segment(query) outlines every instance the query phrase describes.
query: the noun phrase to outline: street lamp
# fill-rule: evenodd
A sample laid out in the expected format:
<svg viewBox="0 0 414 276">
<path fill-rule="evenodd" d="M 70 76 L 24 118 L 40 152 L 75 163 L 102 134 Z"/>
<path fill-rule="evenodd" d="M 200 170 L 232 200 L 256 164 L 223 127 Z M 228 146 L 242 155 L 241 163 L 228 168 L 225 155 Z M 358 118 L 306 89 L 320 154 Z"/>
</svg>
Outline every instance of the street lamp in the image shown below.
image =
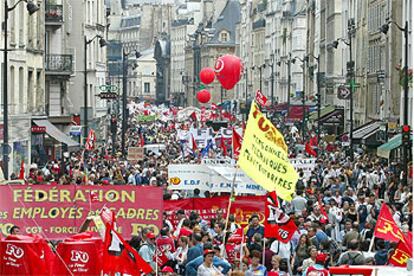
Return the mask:
<svg viewBox="0 0 414 276">
<path fill-rule="evenodd" d="M 259 81 L 260 79 L 259 86 L 260 92 L 263 93 L 262 88 L 262 69 L 266 67 L 266 64 L 263 64 L 259 66 L 254 66 L 253 65 L 252 70 L 259 69 Z"/>
<path fill-rule="evenodd" d="M 274 99 L 274 72 L 275 56 L 272 52 L 270 55 L 270 59 L 271 63 L 269 64 L 271 67 L 271 74 L 270 78 L 271 84 L 271 101 L 272 107 L 273 109 Z"/>
<path fill-rule="evenodd" d="M 125 48 L 124 50 L 123 48 L 123 65 L 122 94 L 122 120 L 121 147 L 122 155 L 126 155 L 125 141 L 125 137 L 127 129 L 127 120 L 128 116 L 127 107 L 127 89 L 128 81 L 127 83 L 128 75 L 128 58 L 131 53 L 126 52 Z M 137 59 L 141 57 L 141 53 L 139 51 L 135 50 L 135 58 Z"/>
<path fill-rule="evenodd" d="M 312 55 L 314 54 L 309 54 L 309 56 L 313 57 L 317 62 L 317 69 L 318 67 L 317 76 L 317 122 L 317 133 L 318 145 L 320 141 L 320 125 L 321 107 L 321 101 L 320 84 L 320 80 L 321 76 L 320 71 L 320 55 L 316 56 Z"/>
<path fill-rule="evenodd" d="M 306 103 L 305 84 L 305 76 L 306 64 L 308 61 L 308 56 L 304 55 L 303 59 L 299 57 L 295 57 L 292 59 L 292 63 L 295 63 L 296 58 L 302 62 L 302 76 L 303 80 L 302 95 L 302 116 L 303 114 L 302 121 L 302 136 L 303 142 L 305 142 L 305 138 L 306 118 Z"/>
<path fill-rule="evenodd" d="M 291 63 L 295 63 L 295 60 L 291 58 L 291 53 L 289 53 L 289 57 L 287 61 L 283 61 L 288 67 L 288 87 L 287 104 L 287 118 L 289 118 L 290 112 L 290 100 L 291 78 Z M 280 61 L 276 63 L 280 67 L 282 62 Z"/>
<path fill-rule="evenodd" d="M 9 8 L 8 5 L 7 0 L 5 0 L 4 3 L 4 43 L 3 56 L 4 60 L 3 73 L 3 111 L 4 109 L 3 116 L 3 168 L 4 178 L 8 180 L 8 153 L 9 155 L 8 146 L 8 13 L 15 9 L 20 2 L 26 2 L 26 7 L 29 15 L 35 14 L 34 13 L 39 10 L 38 6 L 30 0 L 20 0 L 16 2 L 13 6 Z"/>
<path fill-rule="evenodd" d="M 88 134 L 88 93 L 87 72 L 87 62 L 88 64 L 87 55 L 87 46 L 92 43 L 94 39 L 99 38 L 99 43 L 100 47 L 103 47 L 107 45 L 107 43 L 105 39 L 100 35 L 96 35 L 91 39 L 88 40 L 86 34 L 84 37 L 84 56 L 85 54 L 84 63 L 84 71 L 85 69 L 84 76 L 84 137 L 85 141 L 86 141 Z"/>
<path fill-rule="evenodd" d="M 392 20 L 388 20 L 388 22 L 380 27 L 380 31 L 386 35 L 389 29 L 389 25 L 393 23 L 400 31 L 404 32 L 404 38 L 405 42 L 404 53 L 405 57 L 404 66 L 404 79 L 403 83 L 404 93 L 404 103 L 403 124 L 403 128 L 409 128 L 408 118 L 409 114 L 408 105 L 409 100 L 408 95 L 409 91 L 408 80 L 408 42 L 409 44 L 408 37 L 408 31 L 409 33 L 408 25 L 408 21 L 405 21 L 405 25 L 403 29 L 399 24 Z M 402 142 L 403 146 L 403 170 L 404 174 L 403 179 L 403 185 L 408 186 L 408 164 L 409 146 L 409 142 L 410 136 L 405 136 Z M 408 137 L 408 141 L 404 141 L 407 139 Z"/>
<path fill-rule="evenodd" d="M 349 98 L 350 102 L 350 130 L 349 134 L 350 146 L 350 158 L 352 162 L 354 160 L 353 139 L 353 98 L 355 90 L 355 77 L 354 68 L 355 64 L 352 58 L 352 36 L 355 31 L 355 23 L 353 18 L 348 19 L 348 40 L 342 39 L 344 38 L 339 38 L 332 42 L 331 46 L 336 49 L 338 46 L 340 40 L 349 47 L 349 61 L 347 64 L 347 78 L 349 83 L 350 91 L 351 89 Z"/>
</svg>

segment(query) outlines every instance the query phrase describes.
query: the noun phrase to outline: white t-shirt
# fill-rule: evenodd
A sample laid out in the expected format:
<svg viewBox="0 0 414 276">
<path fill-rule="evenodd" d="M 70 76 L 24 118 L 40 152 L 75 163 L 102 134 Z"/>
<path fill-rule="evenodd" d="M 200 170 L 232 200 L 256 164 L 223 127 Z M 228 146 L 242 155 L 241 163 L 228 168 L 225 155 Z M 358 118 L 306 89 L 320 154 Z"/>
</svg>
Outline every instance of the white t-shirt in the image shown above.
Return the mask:
<svg viewBox="0 0 414 276">
<path fill-rule="evenodd" d="M 197 272 L 197 276 L 219 276 L 224 275 L 213 265 L 210 267 L 205 266 L 204 262 L 203 264 L 199 266 Z"/>
<path fill-rule="evenodd" d="M 275 240 L 271 245 L 270 250 L 281 257 L 281 258 L 285 258 L 289 260 L 290 260 L 291 254 L 291 244 L 290 242 L 286 243 L 281 242 L 277 240 Z"/>
</svg>

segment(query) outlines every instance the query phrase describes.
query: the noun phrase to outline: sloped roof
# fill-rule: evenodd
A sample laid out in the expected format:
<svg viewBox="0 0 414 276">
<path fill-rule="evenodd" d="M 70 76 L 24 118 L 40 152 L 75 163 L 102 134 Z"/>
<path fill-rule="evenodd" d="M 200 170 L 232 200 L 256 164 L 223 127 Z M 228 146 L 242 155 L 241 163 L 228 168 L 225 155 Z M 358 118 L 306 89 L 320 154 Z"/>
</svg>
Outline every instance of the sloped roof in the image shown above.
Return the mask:
<svg viewBox="0 0 414 276">
<path fill-rule="evenodd" d="M 207 44 L 221 44 L 225 45 L 227 44 L 232 45 L 236 43 L 236 26 L 240 21 L 240 4 L 238 0 L 227 0 L 227 4 L 221 13 L 216 22 L 213 23 L 214 35 Z M 227 31 L 230 35 L 229 41 L 225 42 L 220 41 L 220 34 L 223 30 Z"/>
</svg>

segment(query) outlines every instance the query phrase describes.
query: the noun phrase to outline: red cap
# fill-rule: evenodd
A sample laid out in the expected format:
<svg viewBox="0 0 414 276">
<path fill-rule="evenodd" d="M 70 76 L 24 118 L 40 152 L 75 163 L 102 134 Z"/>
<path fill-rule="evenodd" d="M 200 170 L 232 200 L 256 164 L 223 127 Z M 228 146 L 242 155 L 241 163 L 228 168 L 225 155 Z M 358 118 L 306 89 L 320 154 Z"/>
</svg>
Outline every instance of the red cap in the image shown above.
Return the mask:
<svg viewBox="0 0 414 276">
<path fill-rule="evenodd" d="M 147 238 L 150 239 L 155 239 L 156 237 L 154 233 L 152 232 L 148 232 L 146 235 Z"/>
<path fill-rule="evenodd" d="M 172 273 L 175 271 L 169 266 L 165 266 L 162 270 L 161 272 L 165 272 Z"/>
<path fill-rule="evenodd" d="M 204 254 L 203 255 L 205 256 L 209 254 L 213 254 L 214 256 L 215 252 L 215 251 L 210 249 L 206 249 L 205 251 L 204 249 Z"/>
<path fill-rule="evenodd" d="M 325 262 L 328 256 L 326 254 L 322 253 L 318 253 L 316 257 L 316 262 Z"/>
</svg>

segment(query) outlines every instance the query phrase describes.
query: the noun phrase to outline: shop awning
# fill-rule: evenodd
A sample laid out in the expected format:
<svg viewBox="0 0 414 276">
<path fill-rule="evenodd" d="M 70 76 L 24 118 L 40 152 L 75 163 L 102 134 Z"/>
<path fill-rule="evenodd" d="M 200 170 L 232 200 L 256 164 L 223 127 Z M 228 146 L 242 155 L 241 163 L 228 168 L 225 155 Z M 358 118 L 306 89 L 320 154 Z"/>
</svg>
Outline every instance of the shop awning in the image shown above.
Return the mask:
<svg viewBox="0 0 414 276">
<path fill-rule="evenodd" d="M 371 122 L 359 128 L 353 130 L 353 139 L 356 140 L 361 140 L 369 136 L 380 129 L 381 125 L 383 125 L 384 124 L 380 121 L 371 121 Z"/>
<path fill-rule="evenodd" d="M 66 144 L 68 148 L 73 147 L 78 147 L 81 145 L 80 144 L 74 141 L 67 135 L 61 131 L 50 122 L 51 121 L 45 120 L 36 120 L 32 121 L 38 126 L 41 126 L 46 128 L 46 133 L 59 142 Z"/>
<path fill-rule="evenodd" d="M 402 144 L 402 136 L 401 134 L 397 134 L 386 143 L 382 145 L 377 148 L 377 155 L 380 157 L 384 158 L 389 159 L 390 153 L 392 150 L 397 148 L 401 146 Z"/>
<path fill-rule="evenodd" d="M 336 109 L 336 107 L 332 106 L 326 106 L 328 107 L 321 108 L 320 117 L 321 118 L 322 118 L 327 115 L 335 111 Z M 317 111 L 313 111 L 309 117 L 309 120 L 312 121 L 316 121 L 318 119 L 318 115 Z"/>
</svg>

